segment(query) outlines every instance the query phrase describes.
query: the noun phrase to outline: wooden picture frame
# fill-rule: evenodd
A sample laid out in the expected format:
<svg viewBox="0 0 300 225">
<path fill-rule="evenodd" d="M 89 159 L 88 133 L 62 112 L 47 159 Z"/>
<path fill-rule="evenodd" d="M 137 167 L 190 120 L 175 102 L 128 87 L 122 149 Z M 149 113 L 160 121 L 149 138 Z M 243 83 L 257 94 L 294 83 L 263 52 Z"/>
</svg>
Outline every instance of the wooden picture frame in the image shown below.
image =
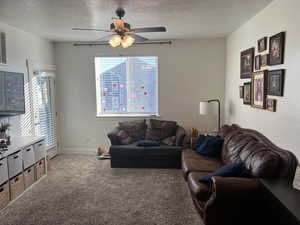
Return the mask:
<svg viewBox="0 0 300 225">
<path fill-rule="evenodd" d="M 252 86 L 251 82 L 246 82 L 245 84 L 244 82 L 243 95 L 243 104 L 247 105 L 251 105 L 252 91 Z"/>
<path fill-rule="evenodd" d="M 239 86 L 239 97 L 242 99 L 244 95 L 244 86 Z"/>
<path fill-rule="evenodd" d="M 262 56 L 258 55 L 256 56 L 255 57 L 255 69 L 256 71 L 261 69 L 261 57 Z"/>
<path fill-rule="evenodd" d="M 279 65 L 284 63 L 284 59 L 285 43 L 285 32 L 282 32 L 270 37 L 269 44 L 269 64 L 270 66 Z"/>
<path fill-rule="evenodd" d="M 254 63 L 254 58 L 255 48 L 251 48 L 246 50 L 242 52 L 241 51 L 240 62 L 240 78 L 242 79 L 246 79 L 251 78 L 251 75 L 253 71 Z"/>
<path fill-rule="evenodd" d="M 268 82 L 267 79 L 268 72 L 267 70 L 263 70 L 263 71 L 254 72 L 252 75 L 252 91 L 251 106 L 255 108 L 265 109 L 266 105 L 267 89 Z"/>
<path fill-rule="evenodd" d="M 267 50 L 267 42 L 268 38 L 266 37 L 264 37 L 258 40 L 258 52 L 262 52 L 266 50 Z"/>
<path fill-rule="evenodd" d="M 261 55 L 261 59 L 260 60 L 261 64 L 261 68 L 263 68 L 267 66 L 268 66 L 269 62 L 269 54 L 263 54 L 265 55 Z"/>
<path fill-rule="evenodd" d="M 276 70 L 268 71 L 268 95 L 275 96 L 283 96 L 284 94 L 284 82 L 285 70 L 283 69 L 278 69 L 280 70 Z"/>
<path fill-rule="evenodd" d="M 267 110 L 272 112 L 276 112 L 277 100 L 275 99 L 267 98 L 266 101 L 266 108 Z"/>
</svg>

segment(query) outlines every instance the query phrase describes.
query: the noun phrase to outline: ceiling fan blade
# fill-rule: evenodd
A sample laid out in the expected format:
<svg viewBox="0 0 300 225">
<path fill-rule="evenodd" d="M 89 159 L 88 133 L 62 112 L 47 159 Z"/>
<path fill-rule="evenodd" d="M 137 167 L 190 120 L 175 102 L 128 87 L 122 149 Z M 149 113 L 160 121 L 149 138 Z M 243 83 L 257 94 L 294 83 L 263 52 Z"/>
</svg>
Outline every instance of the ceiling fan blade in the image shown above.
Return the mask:
<svg viewBox="0 0 300 225">
<path fill-rule="evenodd" d="M 130 34 L 130 36 L 132 36 L 136 41 L 143 42 L 148 40 L 150 40 L 146 38 L 139 35 L 134 34 Z"/>
<path fill-rule="evenodd" d="M 145 28 L 136 28 L 131 30 L 132 32 L 139 33 L 154 32 L 166 32 L 166 28 L 164 27 L 147 27 Z"/>
<path fill-rule="evenodd" d="M 108 32 L 112 32 L 109 30 L 100 29 L 88 28 L 72 28 L 72 30 L 81 31 L 97 31 Z"/>
<path fill-rule="evenodd" d="M 108 35 L 103 37 L 98 40 L 100 41 L 109 41 L 113 35 L 112 33 L 112 35 Z"/>
</svg>

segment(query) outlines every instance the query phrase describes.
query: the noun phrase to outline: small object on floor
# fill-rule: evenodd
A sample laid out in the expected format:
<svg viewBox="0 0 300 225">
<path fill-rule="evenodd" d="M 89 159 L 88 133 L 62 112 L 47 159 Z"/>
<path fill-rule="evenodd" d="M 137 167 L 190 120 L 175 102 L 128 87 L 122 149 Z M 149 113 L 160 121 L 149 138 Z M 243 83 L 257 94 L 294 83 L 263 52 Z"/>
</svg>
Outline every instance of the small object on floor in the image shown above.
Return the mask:
<svg viewBox="0 0 300 225">
<path fill-rule="evenodd" d="M 97 156 L 101 156 L 104 152 L 104 150 L 100 147 L 98 147 L 97 150 L 96 154 Z"/>
<path fill-rule="evenodd" d="M 109 153 L 105 153 L 105 152 L 97 158 L 99 159 L 97 160 L 101 160 L 110 159 L 110 154 Z"/>
</svg>

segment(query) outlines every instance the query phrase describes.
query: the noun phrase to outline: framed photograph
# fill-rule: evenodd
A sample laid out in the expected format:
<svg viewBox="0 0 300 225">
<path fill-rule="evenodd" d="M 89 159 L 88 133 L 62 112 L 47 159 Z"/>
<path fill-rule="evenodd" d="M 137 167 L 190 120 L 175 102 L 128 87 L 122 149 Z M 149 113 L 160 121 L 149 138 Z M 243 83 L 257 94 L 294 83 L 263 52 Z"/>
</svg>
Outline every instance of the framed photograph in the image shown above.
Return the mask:
<svg viewBox="0 0 300 225">
<path fill-rule="evenodd" d="M 241 53 L 241 63 L 240 67 L 241 71 L 240 78 L 242 79 L 246 79 L 251 78 L 251 75 L 253 71 L 254 63 L 254 56 L 255 48 L 251 48 L 242 52 Z"/>
<path fill-rule="evenodd" d="M 0 64 L 5 64 L 7 63 L 6 58 L 6 36 L 4 32 L 0 32 Z"/>
<path fill-rule="evenodd" d="M 284 57 L 285 39 L 285 32 L 281 32 L 281 33 L 275 35 L 271 37 L 270 36 L 269 47 L 269 64 L 270 66 L 282 64 L 284 63 Z"/>
<path fill-rule="evenodd" d="M 278 100 L 274 99 L 267 98 L 266 103 L 266 108 L 267 110 L 272 112 L 276 112 L 276 105 L 277 101 Z"/>
<path fill-rule="evenodd" d="M 279 70 L 268 71 L 268 95 L 277 96 L 283 96 L 284 82 L 284 78 L 285 70 L 281 70 L 283 69 Z"/>
<path fill-rule="evenodd" d="M 261 68 L 261 57 L 262 56 L 258 55 L 256 56 L 255 57 L 255 70 L 260 70 Z"/>
<path fill-rule="evenodd" d="M 269 58 L 269 54 L 264 54 L 266 55 L 261 55 L 261 61 L 260 59 L 261 65 L 261 67 L 265 67 L 268 66 Z"/>
<path fill-rule="evenodd" d="M 265 109 L 266 105 L 267 87 L 267 70 L 262 71 L 256 72 L 252 74 L 252 107 L 263 109 Z"/>
<path fill-rule="evenodd" d="M 243 94 L 243 104 L 247 105 L 251 105 L 251 91 L 252 89 L 251 82 L 246 82 L 248 83 L 244 83 Z"/>
<path fill-rule="evenodd" d="M 241 99 L 243 98 L 244 88 L 244 86 L 239 86 L 239 95 Z"/>
<path fill-rule="evenodd" d="M 258 41 L 258 52 L 262 52 L 266 50 L 267 50 L 267 37 L 264 37 L 259 40 Z"/>
</svg>

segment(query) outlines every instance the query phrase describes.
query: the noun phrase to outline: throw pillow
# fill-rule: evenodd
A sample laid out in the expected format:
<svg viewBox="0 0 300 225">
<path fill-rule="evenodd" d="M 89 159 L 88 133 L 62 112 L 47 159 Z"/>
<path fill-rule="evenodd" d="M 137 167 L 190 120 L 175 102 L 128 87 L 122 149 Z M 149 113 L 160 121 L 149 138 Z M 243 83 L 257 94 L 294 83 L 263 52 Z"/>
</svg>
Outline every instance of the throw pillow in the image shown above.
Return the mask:
<svg viewBox="0 0 300 225">
<path fill-rule="evenodd" d="M 195 150 L 205 141 L 206 137 L 205 135 L 199 135 L 196 141 L 193 145 L 192 148 Z"/>
<path fill-rule="evenodd" d="M 134 142 L 134 139 L 131 137 L 129 135 L 126 131 L 122 130 L 120 130 L 117 134 L 118 139 L 119 137 L 120 144 L 125 145 L 126 145 L 130 144 Z"/>
<path fill-rule="evenodd" d="M 224 140 L 219 136 L 206 136 L 202 137 L 199 137 L 199 141 L 200 139 L 201 141 L 195 151 L 202 155 L 209 157 L 217 158 L 218 157 L 221 155 L 223 142 Z"/>
<path fill-rule="evenodd" d="M 211 179 L 213 176 L 232 177 L 242 177 L 247 178 L 252 177 L 251 172 L 245 168 L 243 164 L 241 163 L 232 163 L 234 164 L 229 164 L 223 167 L 219 168 L 213 172 L 201 178 L 200 181 L 201 182 L 207 183 L 211 181 Z"/>
<path fill-rule="evenodd" d="M 176 142 L 176 136 L 170 136 L 172 137 L 168 137 L 166 138 L 161 141 L 162 143 L 170 146 L 174 146 Z"/>
<path fill-rule="evenodd" d="M 148 140 L 141 140 L 137 142 L 137 146 L 149 147 L 152 146 L 160 146 L 160 143 L 156 141 Z"/>
<path fill-rule="evenodd" d="M 160 141 L 168 137 L 176 135 L 175 134 L 177 126 L 177 122 L 173 121 L 166 121 L 160 120 L 150 119 L 150 123 L 146 132 L 146 139 L 149 140 L 153 140 Z"/>
<path fill-rule="evenodd" d="M 135 120 L 133 121 L 129 121 L 119 122 L 119 128 L 127 133 L 129 137 L 131 137 L 133 142 L 136 141 L 145 139 L 145 136 L 146 124 L 145 120 Z"/>
</svg>

